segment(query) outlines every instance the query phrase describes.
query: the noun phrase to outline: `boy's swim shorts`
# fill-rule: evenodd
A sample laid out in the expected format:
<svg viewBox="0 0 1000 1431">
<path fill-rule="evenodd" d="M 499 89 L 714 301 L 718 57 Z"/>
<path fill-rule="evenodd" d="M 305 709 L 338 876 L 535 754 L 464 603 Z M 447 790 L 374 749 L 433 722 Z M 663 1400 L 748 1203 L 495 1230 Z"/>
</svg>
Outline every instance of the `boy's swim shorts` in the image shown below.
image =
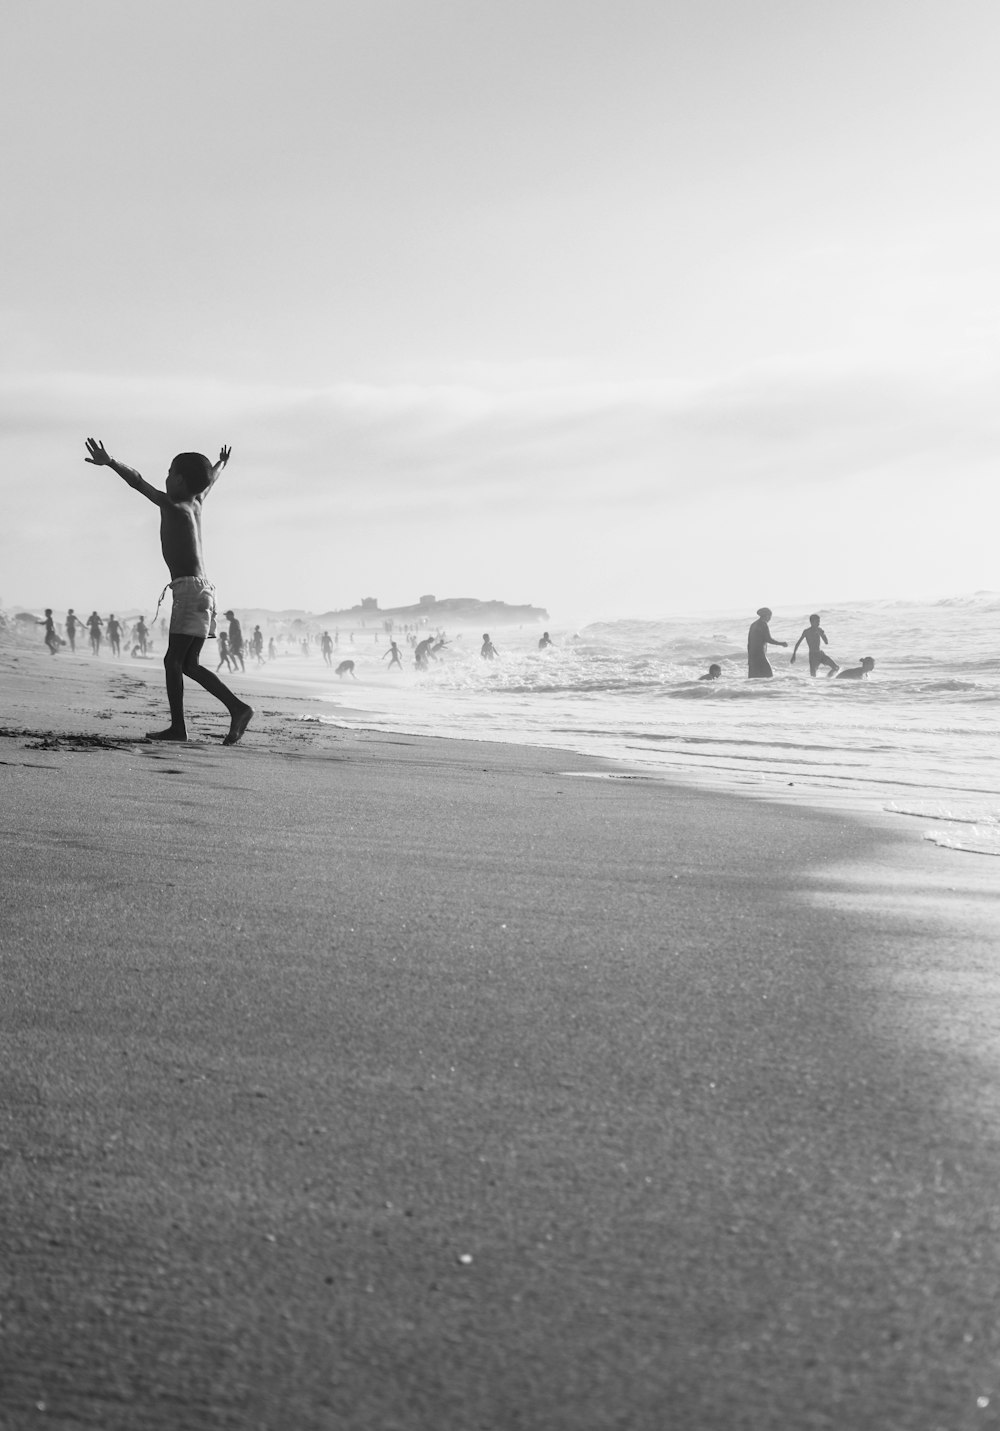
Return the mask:
<svg viewBox="0 0 1000 1431">
<path fill-rule="evenodd" d="M 182 634 L 204 638 L 214 638 L 216 634 L 216 606 L 215 589 L 212 583 L 203 578 L 190 576 L 177 579 L 170 583 L 173 596 L 169 632 L 175 634 Z"/>
</svg>

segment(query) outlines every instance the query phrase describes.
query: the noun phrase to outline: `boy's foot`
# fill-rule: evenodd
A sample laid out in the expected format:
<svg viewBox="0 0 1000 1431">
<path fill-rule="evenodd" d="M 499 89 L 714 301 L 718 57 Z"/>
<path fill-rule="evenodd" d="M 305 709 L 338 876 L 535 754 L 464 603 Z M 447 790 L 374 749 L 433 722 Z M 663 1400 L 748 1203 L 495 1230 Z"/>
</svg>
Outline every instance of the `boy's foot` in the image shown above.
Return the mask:
<svg viewBox="0 0 1000 1431">
<path fill-rule="evenodd" d="M 239 742 L 246 730 L 254 714 L 253 708 L 245 704 L 241 709 L 232 715 L 230 731 L 223 741 L 223 745 L 234 745 Z"/>
<path fill-rule="evenodd" d="M 186 731 L 183 730 L 179 732 L 172 727 L 160 732 L 148 732 L 146 738 L 155 741 L 186 742 L 187 738 Z"/>
</svg>

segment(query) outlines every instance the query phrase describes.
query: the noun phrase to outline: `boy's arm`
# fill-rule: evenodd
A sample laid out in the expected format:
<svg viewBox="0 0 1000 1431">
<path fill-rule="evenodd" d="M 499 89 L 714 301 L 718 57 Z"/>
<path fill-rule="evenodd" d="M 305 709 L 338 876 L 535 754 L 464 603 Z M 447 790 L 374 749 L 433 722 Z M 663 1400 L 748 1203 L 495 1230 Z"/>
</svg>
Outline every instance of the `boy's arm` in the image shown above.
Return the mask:
<svg viewBox="0 0 1000 1431">
<path fill-rule="evenodd" d="M 220 450 L 219 458 L 212 468 L 208 487 L 200 494 L 202 498 L 206 497 L 218 479 L 228 462 L 231 454 L 231 447 L 224 445 Z"/>
<path fill-rule="evenodd" d="M 163 507 L 168 500 L 165 492 L 157 490 L 144 480 L 138 472 L 118 462 L 107 453 L 102 442 L 91 439 L 86 439 L 86 445 L 89 455 L 84 460 L 93 465 L 110 467 L 131 487 L 138 491 L 157 506 Z"/>
</svg>

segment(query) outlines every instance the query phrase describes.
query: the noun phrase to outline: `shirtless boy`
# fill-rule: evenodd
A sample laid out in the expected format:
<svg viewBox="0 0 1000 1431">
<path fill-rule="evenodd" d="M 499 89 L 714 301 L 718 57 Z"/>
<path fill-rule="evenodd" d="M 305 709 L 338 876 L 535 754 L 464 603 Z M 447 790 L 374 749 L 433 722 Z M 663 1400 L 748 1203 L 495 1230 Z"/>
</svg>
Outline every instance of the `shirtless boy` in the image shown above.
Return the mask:
<svg viewBox="0 0 1000 1431">
<path fill-rule="evenodd" d="M 831 669 L 828 675 L 833 676 L 840 668 L 821 648 L 821 644 L 828 644 L 826 635 L 820 625 L 820 615 L 814 613 L 809 616 L 809 626 L 805 628 L 793 647 L 790 663 L 794 664 L 799 646 L 804 639 L 807 646 L 811 676 L 816 676 L 821 665 L 827 666 Z"/>
<path fill-rule="evenodd" d="M 164 661 L 171 725 L 164 731 L 149 733 L 148 739 L 179 742 L 187 740 L 183 703 L 183 682 L 185 674 L 215 696 L 228 710 L 232 721 L 223 745 L 235 745 L 241 739 L 253 715 L 253 708 L 236 697 L 216 674 L 198 663 L 205 639 L 215 635 L 215 590 L 204 573 L 201 526 L 201 504 L 229 460 L 230 449 L 224 446 L 214 466 L 201 453 L 185 453 L 173 458 L 163 492 L 149 485 L 139 473 L 112 458 L 99 440 L 87 439 L 87 463 L 110 467 L 128 484 L 160 509 L 160 536 L 163 556 L 170 573 L 173 602 L 167 650 Z"/>
</svg>

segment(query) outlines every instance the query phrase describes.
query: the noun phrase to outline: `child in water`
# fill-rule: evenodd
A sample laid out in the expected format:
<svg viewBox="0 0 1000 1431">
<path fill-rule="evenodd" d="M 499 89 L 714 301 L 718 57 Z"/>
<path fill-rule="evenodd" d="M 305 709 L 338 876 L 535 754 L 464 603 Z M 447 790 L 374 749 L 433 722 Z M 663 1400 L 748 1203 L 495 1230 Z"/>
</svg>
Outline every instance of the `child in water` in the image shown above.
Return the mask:
<svg viewBox="0 0 1000 1431">
<path fill-rule="evenodd" d="M 821 648 L 821 644 L 828 644 L 826 634 L 820 626 L 820 615 L 814 613 L 809 616 L 809 626 L 805 628 L 793 647 L 790 664 L 795 664 L 797 650 L 802 641 L 806 642 L 809 657 L 810 675 L 815 677 L 821 664 L 830 667 L 830 677 L 839 670 L 839 664 L 833 661 Z"/>
<path fill-rule="evenodd" d="M 160 509 L 161 550 L 172 579 L 169 584 L 173 597 L 167 652 L 164 658 L 170 725 L 163 731 L 149 733 L 148 739 L 183 743 L 187 738 L 183 700 L 185 675 L 198 683 L 226 707 L 232 721 L 222 744 L 235 745 L 241 739 L 254 713 L 252 707 L 235 696 L 214 672 L 200 665 L 199 658 L 205 640 L 215 636 L 215 589 L 205 576 L 202 548 L 201 513 L 203 502 L 229 460 L 230 449 L 224 446 L 215 465 L 200 453 L 181 453 L 172 460 L 163 492 L 149 485 L 139 473 L 110 457 L 101 441 L 87 439 L 88 464 L 108 467 Z"/>
<path fill-rule="evenodd" d="M 838 670 L 837 679 L 867 680 L 875 665 L 874 658 L 866 657 L 861 659 L 858 667 Z"/>
</svg>

